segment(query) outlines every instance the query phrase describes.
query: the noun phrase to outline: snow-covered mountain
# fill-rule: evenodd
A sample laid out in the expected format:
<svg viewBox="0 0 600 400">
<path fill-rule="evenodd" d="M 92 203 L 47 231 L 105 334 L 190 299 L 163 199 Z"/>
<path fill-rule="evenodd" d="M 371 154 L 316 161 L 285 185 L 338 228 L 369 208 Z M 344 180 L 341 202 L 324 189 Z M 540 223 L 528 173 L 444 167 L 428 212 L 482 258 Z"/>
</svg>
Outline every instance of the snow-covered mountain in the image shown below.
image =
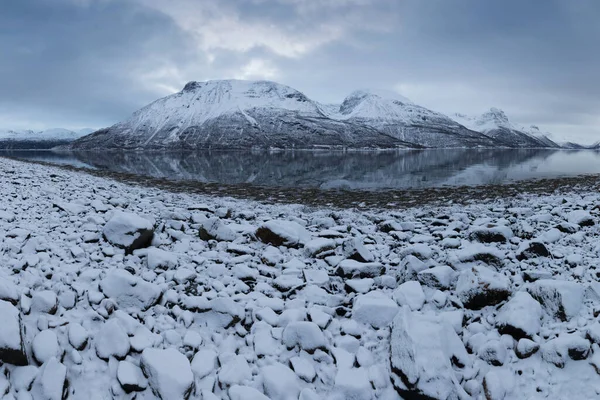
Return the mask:
<svg viewBox="0 0 600 400">
<path fill-rule="evenodd" d="M 559 147 L 532 127 L 527 131 L 515 128 L 500 110 L 494 109 L 478 118 L 458 116 L 454 119 L 418 105 L 397 93 L 371 90 L 355 91 L 345 99 L 341 105 L 322 104 L 312 100 L 302 93 L 290 87 L 269 81 L 216 80 L 204 82 L 190 82 L 179 92 L 156 101 L 134 113 L 129 119 L 75 141 L 70 147 L 77 150 L 108 149 L 149 149 L 288 148 L 320 148 L 325 147 L 376 148 L 523 147 Z"/>
<path fill-rule="evenodd" d="M 560 146 L 550 139 L 547 134 L 542 133 L 537 126 L 533 126 L 526 128 L 518 127 L 512 123 L 504 112 L 497 108 L 493 108 L 477 117 L 472 117 L 462 114 L 455 114 L 453 117 L 455 121 L 474 131 L 480 132 L 497 140 L 511 147 L 545 148 L 544 147 L 558 148 Z"/>
<path fill-rule="evenodd" d="M 91 129 L 70 130 L 61 128 L 54 128 L 41 131 L 25 130 L 0 130 L 0 149 L 48 149 L 56 146 L 70 143 L 77 139 L 89 134 L 95 130 Z"/>
<path fill-rule="evenodd" d="M 393 92 L 366 90 L 360 90 L 354 92 L 344 100 L 337 113 L 330 115 L 331 118 L 359 125 L 369 126 L 379 131 L 401 140 L 427 147 L 496 147 L 497 143 L 485 135 L 468 129 L 444 115 L 415 104 L 408 99 Z"/>
<path fill-rule="evenodd" d="M 381 148 L 411 147 L 412 145 L 368 126 L 357 124 L 351 121 L 336 120 L 327 116 L 329 108 L 319 104 L 295 89 L 270 81 L 221 80 L 204 82 L 190 82 L 180 92 L 158 100 L 136 112 L 127 120 L 76 141 L 71 147 L 77 149 L 115 148 L 122 149 L 189 149 L 212 148 L 312 148 L 324 146 L 361 147 Z"/>
</svg>

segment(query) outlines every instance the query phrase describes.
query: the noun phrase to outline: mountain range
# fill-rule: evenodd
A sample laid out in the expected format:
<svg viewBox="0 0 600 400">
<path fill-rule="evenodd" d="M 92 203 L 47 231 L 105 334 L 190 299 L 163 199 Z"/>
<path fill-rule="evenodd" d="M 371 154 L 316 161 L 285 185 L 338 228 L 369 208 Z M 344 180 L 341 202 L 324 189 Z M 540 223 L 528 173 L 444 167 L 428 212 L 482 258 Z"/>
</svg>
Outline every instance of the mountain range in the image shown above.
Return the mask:
<svg viewBox="0 0 600 400">
<path fill-rule="evenodd" d="M 255 149 L 276 148 L 286 149 L 361 148 L 379 149 L 410 148 L 561 148 L 547 133 L 542 133 L 537 126 L 520 127 L 512 123 L 501 109 L 493 108 L 476 118 L 457 113 L 450 117 L 423 107 L 396 93 L 376 90 L 358 90 L 347 96 L 341 104 L 323 104 L 288 86 L 269 81 L 215 80 L 203 82 L 189 82 L 181 91 L 157 100 L 137 111 L 128 119 L 111 126 L 81 137 L 72 136 L 58 147 L 63 149 L 80 150 L 112 149 L 127 150 Z"/>
<path fill-rule="evenodd" d="M 79 138 L 92 133 L 95 129 L 81 129 L 76 131 L 58 128 L 40 131 L 26 130 L 0 130 L 0 149 L 14 149 L 12 150 L 23 149 L 31 150 L 38 149 L 49 149 L 58 146 L 68 144 Z"/>
</svg>

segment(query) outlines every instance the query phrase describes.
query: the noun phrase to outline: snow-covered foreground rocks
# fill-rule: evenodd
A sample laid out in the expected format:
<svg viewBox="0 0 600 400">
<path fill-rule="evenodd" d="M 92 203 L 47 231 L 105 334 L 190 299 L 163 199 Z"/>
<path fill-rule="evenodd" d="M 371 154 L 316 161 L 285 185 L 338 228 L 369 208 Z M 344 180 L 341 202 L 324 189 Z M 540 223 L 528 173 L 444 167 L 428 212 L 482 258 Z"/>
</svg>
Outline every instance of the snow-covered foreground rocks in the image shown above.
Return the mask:
<svg viewBox="0 0 600 400">
<path fill-rule="evenodd" d="M 0 159 L 0 260 L 0 397 L 8 399 L 188 399 L 260 400 L 423 399 L 547 399 L 600 397 L 600 272 L 597 261 L 600 254 L 600 195 L 594 193 L 564 196 L 526 197 L 473 205 L 387 211 L 322 210 L 168 192 L 150 188 L 133 187 L 75 172 Z"/>
</svg>

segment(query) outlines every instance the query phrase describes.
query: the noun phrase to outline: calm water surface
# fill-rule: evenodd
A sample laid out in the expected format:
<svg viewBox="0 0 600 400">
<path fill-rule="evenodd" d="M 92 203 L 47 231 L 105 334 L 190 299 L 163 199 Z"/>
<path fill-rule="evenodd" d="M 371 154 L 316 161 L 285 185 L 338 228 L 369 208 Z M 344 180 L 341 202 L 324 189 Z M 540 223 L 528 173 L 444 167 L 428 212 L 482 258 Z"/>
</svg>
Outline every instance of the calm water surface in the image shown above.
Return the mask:
<svg viewBox="0 0 600 400">
<path fill-rule="evenodd" d="M 463 149 L 441 150 L 383 152 L 210 152 L 188 153 L 100 152 L 68 153 L 57 153 L 50 151 L 2 151 L 0 154 L 16 158 L 122 172 L 176 180 L 189 180 L 233 184 L 243 183 L 275 187 L 314 187 L 329 189 L 375 190 L 494 184 L 530 179 L 575 176 L 585 174 L 600 174 L 600 152 L 588 151 L 519 150 Z"/>
</svg>

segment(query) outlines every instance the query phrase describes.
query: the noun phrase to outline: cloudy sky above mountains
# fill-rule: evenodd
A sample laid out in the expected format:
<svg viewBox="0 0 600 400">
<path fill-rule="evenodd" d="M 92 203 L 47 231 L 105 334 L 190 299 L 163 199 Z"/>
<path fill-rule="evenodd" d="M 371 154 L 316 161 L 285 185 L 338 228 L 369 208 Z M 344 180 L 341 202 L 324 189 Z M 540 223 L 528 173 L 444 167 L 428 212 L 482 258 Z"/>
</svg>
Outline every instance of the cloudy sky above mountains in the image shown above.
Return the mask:
<svg viewBox="0 0 600 400">
<path fill-rule="evenodd" d="M 187 81 L 230 78 L 274 80 L 291 86 L 317 100 L 330 103 L 341 102 L 346 95 L 358 88 L 394 89 L 420 105 L 448 114 L 459 112 L 478 115 L 493 106 L 504 109 L 513 122 L 524 125 L 536 124 L 556 137 L 588 143 L 600 140 L 600 54 L 597 50 L 600 39 L 600 2 L 593 0 L 507 0 L 501 1 L 459 0 L 36 0 L 4 1 L 0 14 L 0 127 L 22 129 L 101 127 L 111 125 L 157 98 L 180 90 Z"/>
</svg>

